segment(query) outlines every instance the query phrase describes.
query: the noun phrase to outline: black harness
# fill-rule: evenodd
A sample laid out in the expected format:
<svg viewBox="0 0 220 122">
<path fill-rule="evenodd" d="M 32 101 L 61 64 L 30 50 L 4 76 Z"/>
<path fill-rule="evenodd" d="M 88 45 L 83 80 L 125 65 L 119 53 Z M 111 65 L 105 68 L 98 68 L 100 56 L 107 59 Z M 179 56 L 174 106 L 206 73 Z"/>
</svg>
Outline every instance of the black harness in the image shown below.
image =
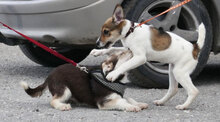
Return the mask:
<svg viewBox="0 0 220 122">
<path fill-rule="evenodd" d="M 126 85 L 125 84 L 118 81 L 117 80 L 113 82 L 108 81 L 105 77 L 101 71 L 102 70 L 92 70 L 94 71 L 89 71 L 90 75 L 94 80 L 95 81 L 99 83 L 100 84 L 101 84 L 107 88 L 119 94 L 123 97 L 125 89 L 126 89 Z M 93 80 L 90 82 L 92 84 Z M 90 85 L 92 86 L 94 85 Z"/>
</svg>

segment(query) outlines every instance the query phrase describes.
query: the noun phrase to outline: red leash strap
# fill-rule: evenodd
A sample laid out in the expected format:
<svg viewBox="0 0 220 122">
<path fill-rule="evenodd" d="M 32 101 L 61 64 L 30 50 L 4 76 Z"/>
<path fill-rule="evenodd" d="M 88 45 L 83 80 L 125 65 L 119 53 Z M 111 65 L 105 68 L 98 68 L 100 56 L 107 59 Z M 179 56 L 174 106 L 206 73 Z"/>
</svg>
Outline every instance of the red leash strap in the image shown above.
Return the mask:
<svg viewBox="0 0 220 122">
<path fill-rule="evenodd" d="M 63 60 L 67 62 L 72 64 L 73 65 L 77 67 L 79 67 L 79 65 L 75 62 L 72 60 L 68 58 L 67 58 L 56 51 L 44 45 L 29 37 L 17 31 L 5 24 L 1 22 L 0 23 L 1 24 L 5 27 L 6 27 L 11 30 L 15 32 L 31 42 L 40 47 L 46 51 Z"/>
<path fill-rule="evenodd" d="M 179 7 L 182 6 L 187 3 L 193 0 L 186 0 L 182 2 L 174 6 L 173 6 L 165 11 L 147 20 L 137 25 L 136 27 L 138 27 L 156 18 L 166 13 Z"/>
</svg>

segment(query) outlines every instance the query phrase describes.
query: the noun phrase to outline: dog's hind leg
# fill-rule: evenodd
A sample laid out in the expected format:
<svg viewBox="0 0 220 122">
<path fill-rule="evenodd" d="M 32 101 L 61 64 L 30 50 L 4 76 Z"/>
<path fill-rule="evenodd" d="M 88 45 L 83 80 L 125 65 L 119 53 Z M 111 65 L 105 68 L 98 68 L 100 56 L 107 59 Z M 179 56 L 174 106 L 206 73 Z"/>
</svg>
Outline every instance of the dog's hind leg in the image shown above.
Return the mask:
<svg viewBox="0 0 220 122">
<path fill-rule="evenodd" d="M 54 107 L 56 109 L 64 111 L 69 110 L 71 109 L 71 105 L 69 104 L 64 103 L 70 99 L 72 95 L 70 90 L 68 89 L 70 88 L 65 88 L 64 92 L 62 96 L 58 96 L 55 94 L 52 99 L 50 103 L 52 107 Z"/>
<path fill-rule="evenodd" d="M 189 108 L 188 107 L 192 102 L 198 94 L 199 93 L 198 89 L 194 86 L 189 75 L 185 75 L 179 83 L 186 89 L 188 95 L 187 99 L 184 104 L 180 105 L 178 105 L 177 104 L 176 109 L 184 110 L 183 109 Z"/>
<path fill-rule="evenodd" d="M 188 107 L 192 102 L 198 94 L 199 93 L 198 89 L 194 86 L 190 77 L 190 74 L 194 69 L 196 65 L 191 62 L 192 63 L 187 64 L 182 67 L 180 67 L 176 69 L 172 70 L 174 71 L 174 75 L 176 79 L 182 86 L 182 87 L 186 89 L 188 95 L 187 99 L 184 104 L 180 105 L 178 105 L 177 104 L 176 109 L 184 110 L 183 109 L 189 108 Z"/>
<path fill-rule="evenodd" d="M 164 97 L 159 100 L 155 100 L 154 103 L 154 104 L 158 105 L 162 105 L 166 102 L 176 94 L 178 90 L 178 83 L 175 78 L 173 72 L 173 68 L 174 68 L 173 64 L 169 64 L 169 87 L 168 91 Z"/>
<path fill-rule="evenodd" d="M 148 104 L 146 103 L 138 102 L 131 98 L 125 98 L 128 102 L 129 103 L 136 106 L 141 107 L 139 108 L 144 109 L 148 108 Z"/>
<path fill-rule="evenodd" d="M 141 108 L 137 106 L 131 104 L 125 99 L 124 99 L 119 95 L 115 93 L 112 94 L 107 97 L 106 98 L 102 103 L 101 105 L 101 103 L 97 103 L 99 109 L 108 110 L 119 110 L 131 112 L 137 112 L 141 110 Z"/>
</svg>

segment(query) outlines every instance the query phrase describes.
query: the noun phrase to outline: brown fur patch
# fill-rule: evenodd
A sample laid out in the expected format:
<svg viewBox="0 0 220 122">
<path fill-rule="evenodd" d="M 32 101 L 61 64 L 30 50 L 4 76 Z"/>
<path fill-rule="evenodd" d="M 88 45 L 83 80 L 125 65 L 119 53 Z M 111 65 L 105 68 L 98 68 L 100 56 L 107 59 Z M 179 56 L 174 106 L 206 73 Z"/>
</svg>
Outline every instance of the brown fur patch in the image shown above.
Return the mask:
<svg viewBox="0 0 220 122">
<path fill-rule="evenodd" d="M 112 17 L 108 19 L 107 19 L 102 28 L 102 30 L 105 28 L 109 29 L 111 31 L 116 30 L 120 30 L 121 31 L 123 27 L 124 25 L 125 27 L 126 21 L 123 21 L 118 24 L 117 24 L 114 22 Z"/>
<path fill-rule="evenodd" d="M 107 62 L 105 63 L 107 64 L 113 63 L 113 65 L 117 65 L 116 64 L 118 60 L 118 56 L 114 54 L 113 55 L 112 54 L 110 58 L 106 58 L 108 59 L 103 62 Z"/>
<path fill-rule="evenodd" d="M 112 37 L 117 38 L 119 35 L 120 37 L 121 31 L 122 33 L 122 28 L 126 25 L 126 21 L 122 21 L 121 23 L 117 24 L 114 22 L 112 17 L 108 19 L 107 19 L 102 28 L 101 37 L 101 41 L 105 43 L 108 39 L 108 38 Z M 106 30 L 109 31 L 109 34 L 105 35 L 107 34 L 104 34 L 104 31 Z"/>
<path fill-rule="evenodd" d="M 200 50 L 200 49 L 197 43 L 195 44 L 193 44 L 193 49 L 192 54 L 194 59 L 196 60 L 198 57 Z"/>
<path fill-rule="evenodd" d="M 169 34 L 163 31 L 161 31 L 153 27 L 150 27 L 151 35 L 152 48 L 157 51 L 161 51 L 166 49 L 169 48 L 169 47 L 171 43 L 171 38 Z"/>
<path fill-rule="evenodd" d="M 111 65 L 112 67 L 110 68 L 112 68 L 109 72 L 113 70 L 114 70 L 114 69 L 116 65 L 116 64 L 120 58 L 122 58 L 127 55 L 132 55 L 130 57 L 134 56 L 133 55 L 131 51 L 129 50 L 121 52 L 117 53 L 119 52 L 111 52 L 114 54 L 110 54 L 112 55 L 108 57 L 102 64 L 102 68 L 103 70 L 104 66 L 112 64 Z"/>
<path fill-rule="evenodd" d="M 131 55 L 132 58 L 133 54 L 130 50 L 129 50 L 122 52 L 120 55 L 120 57 L 124 55 L 129 55 L 127 54 Z"/>
</svg>

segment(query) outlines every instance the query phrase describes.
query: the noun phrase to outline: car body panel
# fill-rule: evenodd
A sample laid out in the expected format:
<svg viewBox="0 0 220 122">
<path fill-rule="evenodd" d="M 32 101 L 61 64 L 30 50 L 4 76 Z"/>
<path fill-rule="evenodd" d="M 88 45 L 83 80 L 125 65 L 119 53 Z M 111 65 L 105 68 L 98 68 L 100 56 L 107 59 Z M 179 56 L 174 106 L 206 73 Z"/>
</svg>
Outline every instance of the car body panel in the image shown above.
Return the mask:
<svg viewBox="0 0 220 122">
<path fill-rule="evenodd" d="M 43 13 L 27 14 L 19 13 L 21 14 L 10 13 L 6 14 L 0 11 L 0 17 L 2 22 L 23 33 L 30 37 L 42 42 L 62 44 L 84 45 L 95 44 L 96 39 L 99 35 L 101 30 L 100 29 L 105 20 L 112 15 L 112 11 L 114 10 L 115 5 L 122 2 L 122 0 L 97 0 L 93 3 L 82 7 L 63 11 L 47 12 Z M 1 26 L 0 30 L 6 37 L 15 38 L 22 38 L 6 28 L 2 27 Z M 70 2 L 66 2 L 67 5 Z"/>
<path fill-rule="evenodd" d="M 9 14 L 31 14 L 44 13 L 53 12 L 64 11 L 72 9 L 74 9 L 87 6 L 96 2 L 100 0 L 21 0 L 23 1 L 19 0 L 7 1 L 3 0 L 5 1 L 0 1 L 0 13 Z"/>
</svg>

